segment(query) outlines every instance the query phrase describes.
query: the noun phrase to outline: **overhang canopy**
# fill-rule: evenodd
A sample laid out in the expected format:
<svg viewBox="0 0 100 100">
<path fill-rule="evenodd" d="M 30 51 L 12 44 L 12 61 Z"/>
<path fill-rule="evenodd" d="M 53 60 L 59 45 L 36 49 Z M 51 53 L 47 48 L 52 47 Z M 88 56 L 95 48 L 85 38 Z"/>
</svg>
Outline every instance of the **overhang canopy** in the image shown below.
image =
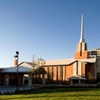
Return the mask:
<svg viewBox="0 0 100 100">
<path fill-rule="evenodd" d="M 82 59 L 78 60 L 78 61 L 86 63 L 95 63 L 96 62 L 96 58 L 91 58 L 87 59 Z"/>
<path fill-rule="evenodd" d="M 4 68 L 2 72 L 0 73 L 17 73 L 17 67 L 18 67 L 18 73 L 29 73 L 31 70 L 32 69 L 24 66 L 17 66 L 16 67 Z"/>
<path fill-rule="evenodd" d="M 22 66 L 16 66 L 16 67 L 5 68 L 0 72 L 3 73 L 17 73 L 17 67 L 18 67 L 18 73 L 26 73 L 24 74 L 32 72 L 33 68 L 32 67 L 30 68 L 31 67 Z M 39 68 L 34 68 L 34 73 L 37 74 L 46 74 L 47 72 L 41 67 L 37 67 Z"/>
<path fill-rule="evenodd" d="M 86 80 L 86 78 L 79 76 L 72 76 L 67 79 L 74 80 Z"/>
</svg>

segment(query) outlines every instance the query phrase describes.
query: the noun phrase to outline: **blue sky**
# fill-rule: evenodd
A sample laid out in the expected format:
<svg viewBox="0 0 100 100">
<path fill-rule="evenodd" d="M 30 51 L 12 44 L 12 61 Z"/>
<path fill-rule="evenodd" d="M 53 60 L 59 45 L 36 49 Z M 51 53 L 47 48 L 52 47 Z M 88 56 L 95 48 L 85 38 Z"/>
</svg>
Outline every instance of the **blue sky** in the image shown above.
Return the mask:
<svg viewBox="0 0 100 100">
<path fill-rule="evenodd" d="M 32 61 L 32 57 L 34 54 L 36 58 L 37 58 L 41 57 L 46 60 L 57 59 L 61 59 L 72 58 L 74 57 L 74 53 L 76 50 L 76 46 L 79 41 L 80 36 L 81 20 L 82 10 L 84 13 L 84 26 L 85 40 L 88 44 L 88 49 L 96 48 L 100 48 L 100 1 L 98 0 L 0 0 L 0 67 L 8 67 L 13 65 L 14 55 L 15 55 L 15 51 L 19 51 L 19 62 L 26 61 Z"/>
</svg>

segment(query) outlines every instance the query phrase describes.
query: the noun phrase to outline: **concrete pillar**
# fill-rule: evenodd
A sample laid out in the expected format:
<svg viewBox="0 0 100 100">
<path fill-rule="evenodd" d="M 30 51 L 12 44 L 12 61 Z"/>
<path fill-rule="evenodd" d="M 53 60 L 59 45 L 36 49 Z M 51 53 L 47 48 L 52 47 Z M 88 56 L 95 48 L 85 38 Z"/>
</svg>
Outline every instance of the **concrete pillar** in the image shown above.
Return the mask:
<svg viewBox="0 0 100 100">
<path fill-rule="evenodd" d="M 28 86 L 32 86 L 32 75 L 30 73 L 28 76 Z"/>
<path fill-rule="evenodd" d="M 5 82 L 6 86 L 9 86 L 9 75 L 7 73 L 5 76 L 6 84 Z"/>
<path fill-rule="evenodd" d="M 79 84 L 81 84 L 81 80 L 79 80 Z"/>
<path fill-rule="evenodd" d="M 46 75 L 42 74 L 42 84 L 45 84 L 45 76 Z"/>
</svg>

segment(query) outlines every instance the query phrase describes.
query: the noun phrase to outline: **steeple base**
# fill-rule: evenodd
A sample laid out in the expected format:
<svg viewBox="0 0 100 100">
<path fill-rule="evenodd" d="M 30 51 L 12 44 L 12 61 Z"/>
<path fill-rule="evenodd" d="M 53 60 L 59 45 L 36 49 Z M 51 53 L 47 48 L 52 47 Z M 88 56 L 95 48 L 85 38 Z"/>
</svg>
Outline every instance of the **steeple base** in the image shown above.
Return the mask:
<svg viewBox="0 0 100 100">
<path fill-rule="evenodd" d="M 87 50 L 87 43 L 83 42 L 81 42 L 77 45 L 77 49 L 76 52 L 82 52 Z"/>
<path fill-rule="evenodd" d="M 88 57 L 87 47 L 87 43 L 83 42 L 81 42 L 77 45 L 77 49 L 75 53 L 75 59 L 87 59 Z"/>
<path fill-rule="evenodd" d="M 75 52 L 75 59 L 88 59 L 88 51 L 83 51 L 85 52 L 80 53 L 82 52 Z"/>
<path fill-rule="evenodd" d="M 83 42 L 85 43 L 85 39 L 80 39 L 80 43 Z"/>
</svg>

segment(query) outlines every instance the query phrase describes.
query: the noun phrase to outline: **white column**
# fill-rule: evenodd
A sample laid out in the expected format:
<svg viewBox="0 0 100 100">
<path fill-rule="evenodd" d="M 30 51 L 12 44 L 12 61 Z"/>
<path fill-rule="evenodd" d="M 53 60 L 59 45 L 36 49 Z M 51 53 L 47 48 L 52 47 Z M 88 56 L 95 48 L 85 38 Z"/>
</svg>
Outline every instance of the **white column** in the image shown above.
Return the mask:
<svg viewBox="0 0 100 100">
<path fill-rule="evenodd" d="M 80 75 L 82 75 L 81 71 L 82 73 L 82 62 L 78 62 L 78 75 L 82 76 Z"/>
<path fill-rule="evenodd" d="M 9 86 L 9 78 L 7 73 L 5 76 L 6 82 L 5 84 L 7 85 L 5 86 Z"/>
<path fill-rule="evenodd" d="M 42 84 L 45 84 L 45 76 L 46 75 L 42 74 Z"/>
<path fill-rule="evenodd" d="M 77 63 L 76 61 L 73 65 L 73 76 L 76 76 L 76 63 Z"/>
<path fill-rule="evenodd" d="M 28 76 L 28 86 L 32 86 L 32 75 L 30 73 Z"/>
</svg>

